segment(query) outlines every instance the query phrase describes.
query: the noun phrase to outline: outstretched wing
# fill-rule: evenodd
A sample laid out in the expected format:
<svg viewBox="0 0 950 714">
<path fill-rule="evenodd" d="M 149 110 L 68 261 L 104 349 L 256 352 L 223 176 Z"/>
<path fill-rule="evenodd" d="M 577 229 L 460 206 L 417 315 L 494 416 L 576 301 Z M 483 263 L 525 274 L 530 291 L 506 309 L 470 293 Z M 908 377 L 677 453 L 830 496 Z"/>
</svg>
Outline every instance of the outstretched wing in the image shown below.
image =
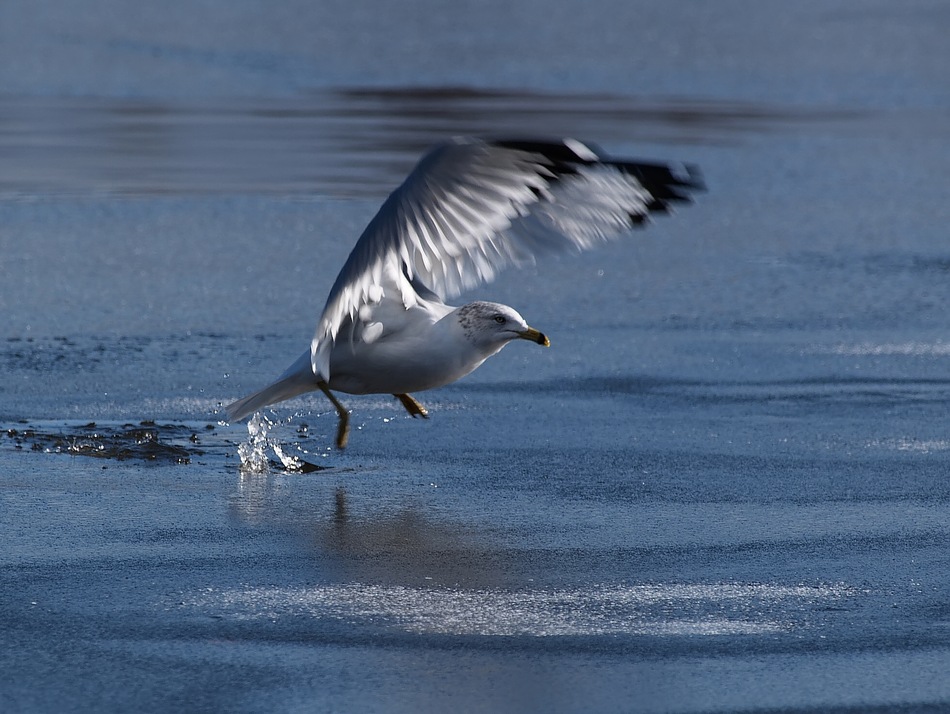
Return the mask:
<svg viewBox="0 0 950 714">
<path fill-rule="evenodd" d="M 429 290 L 445 300 L 492 278 L 503 268 L 534 261 L 539 254 L 584 249 L 616 237 L 643 223 L 650 212 L 666 212 L 672 202 L 689 200 L 689 192 L 704 187 L 697 168 L 679 164 L 657 164 L 611 159 L 579 141 L 490 141 L 462 138 L 443 143 L 426 154 L 400 187 L 393 192 L 364 231 L 332 287 L 312 343 L 313 372 L 327 379 L 329 351 L 343 324 L 358 319 L 361 310 L 385 300 L 400 300 L 408 310 Z"/>
</svg>

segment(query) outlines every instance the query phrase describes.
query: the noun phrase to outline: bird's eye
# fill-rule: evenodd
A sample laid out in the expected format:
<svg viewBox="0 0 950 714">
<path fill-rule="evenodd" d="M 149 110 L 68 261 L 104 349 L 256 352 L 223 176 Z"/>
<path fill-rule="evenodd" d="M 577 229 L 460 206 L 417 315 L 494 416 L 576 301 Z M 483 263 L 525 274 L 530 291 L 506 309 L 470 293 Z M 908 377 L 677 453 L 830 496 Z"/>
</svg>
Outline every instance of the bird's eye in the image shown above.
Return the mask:
<svg viewBox="0 0 950 714">
<path fill-rule="evenodd" d="M 506 323 L 506 319 L 504 316 L 500 315 L 496 315 L 494 318 L 495 322 L 499 324 L 504 324 Z"/>
</svg>

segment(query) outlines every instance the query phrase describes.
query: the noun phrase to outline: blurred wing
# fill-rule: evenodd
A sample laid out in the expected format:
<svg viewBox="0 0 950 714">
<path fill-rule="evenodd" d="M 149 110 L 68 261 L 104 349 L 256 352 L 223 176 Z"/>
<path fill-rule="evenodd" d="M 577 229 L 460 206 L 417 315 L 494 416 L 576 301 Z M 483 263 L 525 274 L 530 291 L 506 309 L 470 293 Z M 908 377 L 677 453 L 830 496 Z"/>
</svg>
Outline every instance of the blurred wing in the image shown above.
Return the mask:
<svg viewBox="0 0 950 714">
<path fill-rule="evenodd" d="M 697 168 L 678 164 L 653 164 L 607 158 L 579 141 L 488 141 L 461 138 L 439 145 L 424 156 L 401 186 L 392 193 L 364 231 L 332 287 L 313 340 L 312 359 L 315 374 L 328 378 L 329 350 L 344 324 L 359 321 L 360 311 L 386 300 L 399 300 L 407 310 L 423 299 L 449 298 L 491 279 L 505 267 L 533 262 L 538 255 L 569 250 L 583 250 L 626 233 L 632 227 L 643 224 L 650 212 L 667 212 L 671 202 L 689 200 L 689 191 L 703 187 Z"/>
</svg>

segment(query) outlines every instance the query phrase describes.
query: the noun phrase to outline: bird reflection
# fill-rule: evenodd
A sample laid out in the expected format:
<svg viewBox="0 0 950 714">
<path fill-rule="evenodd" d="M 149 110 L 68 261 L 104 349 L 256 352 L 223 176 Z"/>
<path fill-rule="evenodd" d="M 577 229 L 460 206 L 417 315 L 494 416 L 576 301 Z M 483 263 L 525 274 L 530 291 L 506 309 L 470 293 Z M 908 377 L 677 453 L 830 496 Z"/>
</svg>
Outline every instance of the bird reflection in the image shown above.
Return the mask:
<svg viewBox="0 0 950 714">
<path fill-rule="evenodd" d="M 308 568 L 316 567 L 320 576 L 337 580 L 427 586 L 444 585 L 478 587 L 506 586 L 511 568 L 505 566 L 506 556 L 487 542 L 489 537 L 475 526 L 434 518 L 424 503 L 397 504 L 372 500 L 372 507 L 342 485 L 337 485 L 331 495 L 323 482 L 285 473 L 241 473 L 228 508 L 233 520 L 260 530 L 291 534 L 299 545 L 298 556 Z"/>
<path fill-rule="evenodd" d="M 335 499 L 334 522 L 337 528 L 341 530 L 345 528 L 348 518 L 348 513 L 346 496 L 346 492 L 339 486 L 335 492 Z"/>
</svg>

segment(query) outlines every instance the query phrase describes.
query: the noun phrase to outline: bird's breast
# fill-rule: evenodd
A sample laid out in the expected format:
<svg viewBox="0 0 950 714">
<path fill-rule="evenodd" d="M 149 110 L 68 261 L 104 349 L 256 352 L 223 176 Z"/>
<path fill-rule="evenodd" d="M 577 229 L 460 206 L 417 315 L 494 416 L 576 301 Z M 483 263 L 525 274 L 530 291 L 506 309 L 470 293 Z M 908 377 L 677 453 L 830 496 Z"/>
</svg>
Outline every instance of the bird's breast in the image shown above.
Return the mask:
<svg viewBox="0 0 950 714">
<path fill-rule="evenodd" d="M 487 351 L 481 350 L 459 335 L 448 334 L 434 328 L 421 335 L 401 337 L 397 339 L 381 339 L 370 344 L 362 343 L 352 346 L 346 343 L 336 345 L 330 355 L 330 388 L 351 394 L 367 394 L 378 393 L 401 394 L 427 390 L 448 384 L 468 374 L 482 364 L 486 358 L 498 350 Z"/>
</svg>

